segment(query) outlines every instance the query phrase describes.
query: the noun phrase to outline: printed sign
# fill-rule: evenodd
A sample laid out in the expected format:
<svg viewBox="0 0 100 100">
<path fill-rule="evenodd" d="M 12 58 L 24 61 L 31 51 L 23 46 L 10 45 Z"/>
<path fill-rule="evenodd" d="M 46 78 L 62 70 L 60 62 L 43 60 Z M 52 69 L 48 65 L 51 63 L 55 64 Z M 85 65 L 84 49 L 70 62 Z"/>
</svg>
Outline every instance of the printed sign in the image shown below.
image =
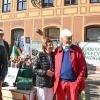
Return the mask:
<svg viewBox="0 0 100 100">
<path fill-rule="evenodd" d="M 82 49 L 84 53 L 86 61 L 88 64 L 91 64 L 95 66 L 100 66 L 100 43 L 92 42 L 83 42 L 79 43 L 79 45 Z"/>
<path fill-rule="evenodd" d="M 31 41 L 32 41 L 30 37 L 21 36 L 23 37 L 21 37 L 21 41 L 20 44 L 21 42 L 22 53 L 24 56 L 29 55 L 33 54 L 32 53 L 32 47 L 31 43 L 32 45 Z"/>
<path fill-rule="evenodd" d="M 18 68 L 8 67 L 8 72 L 5 78 L 4 82 L 7 82 L 9 86 L 14 86 L 14 82 L 15 83 L 18 72 L 19 69 Z"/>
</svg>

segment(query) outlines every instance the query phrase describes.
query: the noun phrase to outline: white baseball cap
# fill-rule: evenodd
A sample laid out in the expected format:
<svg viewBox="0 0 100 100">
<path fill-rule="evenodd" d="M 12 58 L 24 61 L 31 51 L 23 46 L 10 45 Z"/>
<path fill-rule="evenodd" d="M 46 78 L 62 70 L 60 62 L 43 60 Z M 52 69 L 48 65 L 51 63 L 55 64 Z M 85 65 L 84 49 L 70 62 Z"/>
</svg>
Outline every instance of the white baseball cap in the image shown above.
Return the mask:
<svg viewBox="0 0 100 100">
<path fill-rule="evenodd" d="M 64 29 L 60 31 L 60 37 L 68 36 L 69 37 L 73 35 L 73 34 L 70 30 L 66 29 Z"/>
</svg>

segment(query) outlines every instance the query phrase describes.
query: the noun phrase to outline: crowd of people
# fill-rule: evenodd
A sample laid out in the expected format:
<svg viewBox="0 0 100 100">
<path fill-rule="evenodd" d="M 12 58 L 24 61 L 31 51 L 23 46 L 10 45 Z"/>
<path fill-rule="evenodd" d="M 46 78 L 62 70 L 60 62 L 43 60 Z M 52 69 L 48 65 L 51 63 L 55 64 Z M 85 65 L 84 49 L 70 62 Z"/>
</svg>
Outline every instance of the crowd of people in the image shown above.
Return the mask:
<svg viewBox="0 0 100 100">
<path fill-rule="evenodd" d="M 9 66 L 14 67 L 20 68 L 26 65 L 29 67 L 32 67 L 33 77 L 36 77 L 34 78 L 36 89 L 37 87 L 37 94 L 38 100 L 53 100 L 55 96 L 56 98 L 56 100 L 79 100 L 79 92 L 83 90 L 85 88 L 85 84 L 86 66 L 86 62 L 84 56 L 80 47 L 72 43 L 72 38 L 73 34 L 70 30 L 66 29 L 62 29 L 60 33 L 60 44 L 55 50 L 54 48 L 52 39 L 48 38 L 43 38 L 42 43 L 42 50 L 41 52 L 37 52 L 39 53 L 33 57 L 32 57 L 28 55 L 25 57 L 23 58 L 20 54 L 17 58 L 13 58 L 15 59 L 9 57 L 9 54 L 2 52 L 6 52 L 9 50 L 2 50 L 5 49 L 4 42 L 3 44 L 0 39 L 0 43 L 0 100 L 2 100 L 2 95 L 1 91 L 2 83 L 4 79 L 7 72 L 7 58 L 10 61 Z M 6 55 L 2 55 L 2 53 L 4 54 Z M 1 75 L 2 76 L 4 77 L 1 78 Z M 3 32 L 0 31 L 2 34 Z M 3 66 L 5 67 L 2 67 Z"/>
</svg>

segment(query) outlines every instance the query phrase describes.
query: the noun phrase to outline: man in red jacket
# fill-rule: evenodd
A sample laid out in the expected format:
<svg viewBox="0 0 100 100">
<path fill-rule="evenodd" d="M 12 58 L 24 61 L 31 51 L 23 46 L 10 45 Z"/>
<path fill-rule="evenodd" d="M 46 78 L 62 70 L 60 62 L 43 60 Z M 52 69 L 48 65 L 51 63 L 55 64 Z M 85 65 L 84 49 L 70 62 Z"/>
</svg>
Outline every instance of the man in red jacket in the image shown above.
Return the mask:
<svg viewBox="0 0 100 100">
<path fill-rule="evenodd" d="M 55 54 L 55 77 L 54 88 L 54 92 L 56 95 L 56 99 L 59 100 L 66 100 L 66 96 L 68 99 L 69 100 L 79 100 L 79 95 L 78 91 L 82 91 L 84 89 L 85 85 L 85 78 L 86 68 L 86 64 L 84 56 L 80 47 L 72 44 L 72 34 L 73 36 L 72 32 L 67 29 L 65 29 L 61 31 L 60 34 L 61 46 L 57 48 L 56 47 Z"/>
</svg>

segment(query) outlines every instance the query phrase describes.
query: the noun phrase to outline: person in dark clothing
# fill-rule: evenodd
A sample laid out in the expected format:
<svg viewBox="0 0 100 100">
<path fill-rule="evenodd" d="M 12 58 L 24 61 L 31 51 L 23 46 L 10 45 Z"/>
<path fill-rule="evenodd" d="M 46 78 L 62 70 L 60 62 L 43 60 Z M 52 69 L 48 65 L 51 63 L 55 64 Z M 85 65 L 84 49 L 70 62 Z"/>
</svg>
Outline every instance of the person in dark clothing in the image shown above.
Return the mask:
<svg viewBox="0 0 100 100">
<path fill-rule="evenodd" d="M 10 51 L 8 42 L 3 39 L 4 34 L 3 30 L 0 30 L 0 45 L 4 46 L 8 56 L 8 59 L 10 59 Z"/>
<path fill-rule="evenodd" d="M 6 75 L 8 70 L 7 63 L 8 63 L 7 58 L 7 54 L 5 50 L 4 46 L 0 45 L 0 100 L 4 100 L 2 98 L 2 91 L 1 93 L 2 88 L 2 84 Z"/>
<path fill-rule="evenodd" d="M 54 55 L 52 49 L 53 51 L 53 44 L 51 40 L 47 38 L 48 39 L 43 39 L 42 43 L 43 51 L 38 54 L 36 59 L 34 63 L 33 73 L 37 74 L 36 75 L 36 80 L 37 92 L 38 100 L 53 100 L 54 93 L 53 92 L 54 76 Z"/>
</svg>

